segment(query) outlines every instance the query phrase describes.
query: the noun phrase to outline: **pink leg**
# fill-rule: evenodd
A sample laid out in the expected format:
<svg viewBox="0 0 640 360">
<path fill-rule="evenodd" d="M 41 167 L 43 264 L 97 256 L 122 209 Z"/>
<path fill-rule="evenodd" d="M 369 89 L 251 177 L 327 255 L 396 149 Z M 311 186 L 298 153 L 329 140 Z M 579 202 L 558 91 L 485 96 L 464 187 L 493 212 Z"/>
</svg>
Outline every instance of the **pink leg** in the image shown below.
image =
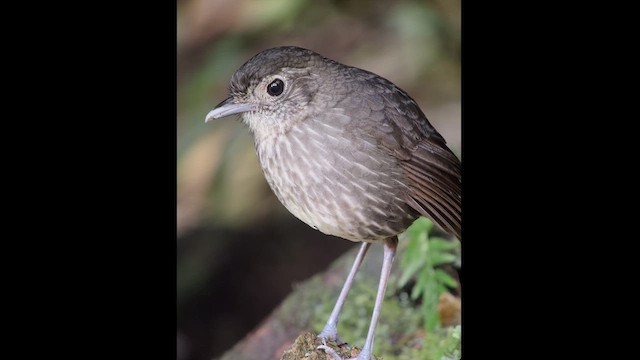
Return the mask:
<svg viewBox="0 0 640 360">
<path fill-rule="evenodd" d="M 384 243 L 384 253 L 383 264 L 375 303 L 371 321 L 366 340 L 363 348 L 357 358 L 357 360 L 370 360 L 372 356 L 375 332 L 383 301 L 391 268 L 396 252 L 397 244 L 398 240 L 396 236 L 385 240 Z"/>
<path fill-rule="evenodd" d="M 379 284 L 370 325 L 365 343 L 357 358 L 347 359 L 348 360 L 371 360 L 375 335 L 375 331 L 380 313 L 388 280 L 396 250 L 398 241 L 397 237 L 389 238 L 384 241 L 384 255 L 383 262 Z M 324 340 L 328 338 L 321 335 L 326 332 L 331 333 L 332 330 L 334 335 L 338 340 L 337 334 L 336 325 L 339 312 L 345 299 L 354 276 L 366 252 L 368 245 L 363 244 L 351 271 L 328 323 L 319 337 Z M 335 351 L 327 346 L 320 346 L 319 348 L 324 350 L 336 360 L 341 360 Z"/>
<path fill-rule="evenodd" d="M 336 341 L 339 345 L 344 343 L 337 334 L 337 325 L 339 318 L 340 312 L 349 292 L 356 274 L 371 244 L 367 242 L 363 242 L 353 264 L 353 265 L 344 284 L 333 310 L 327 322 L 322 331 L 318 336 L 323 342 L 332 341 Z"/>
</svg>

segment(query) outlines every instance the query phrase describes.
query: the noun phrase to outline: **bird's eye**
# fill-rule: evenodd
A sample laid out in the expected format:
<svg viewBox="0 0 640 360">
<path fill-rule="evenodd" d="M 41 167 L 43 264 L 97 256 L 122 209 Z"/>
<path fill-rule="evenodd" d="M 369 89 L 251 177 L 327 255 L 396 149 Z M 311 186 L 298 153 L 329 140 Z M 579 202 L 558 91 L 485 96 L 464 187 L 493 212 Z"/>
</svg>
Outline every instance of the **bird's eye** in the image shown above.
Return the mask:
<svg viewBox="0 0 640 360">
<path fill-rule="evenodd" d="M 284 89 L 284 82 L 280 79 L 276 79 L 270 83 L 267 88 L 267 91 L 269 95 L 273 96 L 277 96 L 281 95 Z"/>
</svg>

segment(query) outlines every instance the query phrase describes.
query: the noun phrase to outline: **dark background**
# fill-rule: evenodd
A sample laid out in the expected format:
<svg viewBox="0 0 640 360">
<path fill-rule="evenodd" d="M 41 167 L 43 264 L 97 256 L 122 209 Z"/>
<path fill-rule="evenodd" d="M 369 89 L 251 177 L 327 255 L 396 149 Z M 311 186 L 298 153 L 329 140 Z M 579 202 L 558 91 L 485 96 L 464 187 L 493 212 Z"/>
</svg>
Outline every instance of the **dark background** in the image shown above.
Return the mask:
<svg viewBox="0 0 640 360">
<path fill-rule="evenodd" d="M 420 105 L 430 121 L 447 140 L 454 152 L 461 154 L 460 1 L 381 1 L 180 0 L 177 5 L 177 335 L 179 360 L 203 360 L 219 356 L 254 328 L 287 294 L 295 283 L 325 269 L 332 260 L 356 244 L 319 233 L 289 214 L 270 191 L 258 163 L 248 129 L 232 116 L 205 125 L 204 117 L 214 106 L 226 97 L 228 81 L 235 70 L 259 51 L 273 46 L 295 45 L 311 49 L 337 61 L 372 71 L 392 81 L 409 93 Z"/>
</svg>

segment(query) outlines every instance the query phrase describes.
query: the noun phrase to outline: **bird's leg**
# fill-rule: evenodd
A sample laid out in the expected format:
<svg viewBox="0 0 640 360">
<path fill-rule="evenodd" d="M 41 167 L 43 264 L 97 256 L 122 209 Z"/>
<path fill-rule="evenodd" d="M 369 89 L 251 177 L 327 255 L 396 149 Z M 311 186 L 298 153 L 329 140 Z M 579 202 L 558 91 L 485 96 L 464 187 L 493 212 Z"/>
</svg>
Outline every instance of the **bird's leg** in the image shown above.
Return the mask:
<svg viewBox="0 0 640 360">
<path fill-rule="evenodd" d="M 337 330 L 337 325 L 340 313 L 357 272 L 371 243 L 363 242 L 357 255 L 350 271 L 341 291 L 333 310 L 326 324 L 321 332 L 318 336 L 325 344 L 328 341 L 336 341 L 340 345 L 345 344 L 338 335 Z"/>
<path fill-rule="evenodd" d="M 356 359 L 352 360 L 370 360 L 372 355 L 375 331 L 378 319 L 382 305 L 389 275 L 395 255 L 398 241 L 397 237 L 385 239 L 384 244 L 384 253 L 382 269 L 375 303 L 373 311 L 372 317 L 367 336 L 364 346 Z"/>
</svg>

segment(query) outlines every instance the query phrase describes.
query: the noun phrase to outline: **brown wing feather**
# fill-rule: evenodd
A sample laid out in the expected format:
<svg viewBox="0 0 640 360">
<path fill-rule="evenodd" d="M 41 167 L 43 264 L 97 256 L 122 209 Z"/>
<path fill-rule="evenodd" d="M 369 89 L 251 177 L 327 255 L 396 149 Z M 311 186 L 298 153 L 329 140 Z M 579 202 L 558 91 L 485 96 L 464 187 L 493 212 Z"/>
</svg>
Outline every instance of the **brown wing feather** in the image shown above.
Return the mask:
<svg viewBox="0 0 640 360">
<path fill-rule="evenodd" d="M 415 101 L 405 92 L 387 80 L 369 72 L 355 68 L 349 68 L 349 80 L 359 79 L 361 81 L 350 81 L 350 92 L 348 108 L 353 111 L 349 114 L 358 120 L 351 131 L 364 138 L 372 139 L 396 159 L 406 177 L 404 183 L 409 187 L 406 203 L 422 215 L 431 219 L 443 229 L 461 239 L 461 165 L 459 160 L 447 146 L 446 142 L 430 123 Z M 359 121 L 374 123 L 369 126 L 361 126 Z"/>
<path fill-rule="evenodd" d="M 424 139 L 411 153 L 410 159 L 401 161 L 400 165 L 405 171 L 409 180 L 410 193 L 407 203 L 422 215 L 430 218 L 448 232 L 461 239 L 461 178 L 460 163 L 453 153 L 448 150 L 438 149 L 433 149 L 435 144 L 429 142 L 428 139 Z"/>
<path fill-rule="evenodd" d="M 444 139 L 429 122 L 415 101 L 403 91 L 396 87 L 396 91 L 386 97 L 387 102 L 390 106 L 386 107 L 386 117 L 390 122 L 392 130 L 389 136 L 384 137 L 382 143 L 393 151 L 407 177 L 407 182 L 410 192 L 407 196 L 407 203 L 422 215 L 431 219 L 443 229 L 461 239 L 461 165 L 459 160 L 447 146 Z"/>
<path fill-rule="evenodd" d="M 422 215 L 431 219 L 443 229 L 461 239 L 461 165 L 459 160 L 447 146 L 443 137 L 435 130 L 417 104 L 411 97 L 402 90 L 394 86 L 394 91 L 383 95 L 387 104 L 385 111 L 385 119 L 392 130 L 385 136 L 381 138 L 381 143 L 394 153 L 406 175 L 410 192 L 407 199 L 407 203 Z"/>
</svg>

